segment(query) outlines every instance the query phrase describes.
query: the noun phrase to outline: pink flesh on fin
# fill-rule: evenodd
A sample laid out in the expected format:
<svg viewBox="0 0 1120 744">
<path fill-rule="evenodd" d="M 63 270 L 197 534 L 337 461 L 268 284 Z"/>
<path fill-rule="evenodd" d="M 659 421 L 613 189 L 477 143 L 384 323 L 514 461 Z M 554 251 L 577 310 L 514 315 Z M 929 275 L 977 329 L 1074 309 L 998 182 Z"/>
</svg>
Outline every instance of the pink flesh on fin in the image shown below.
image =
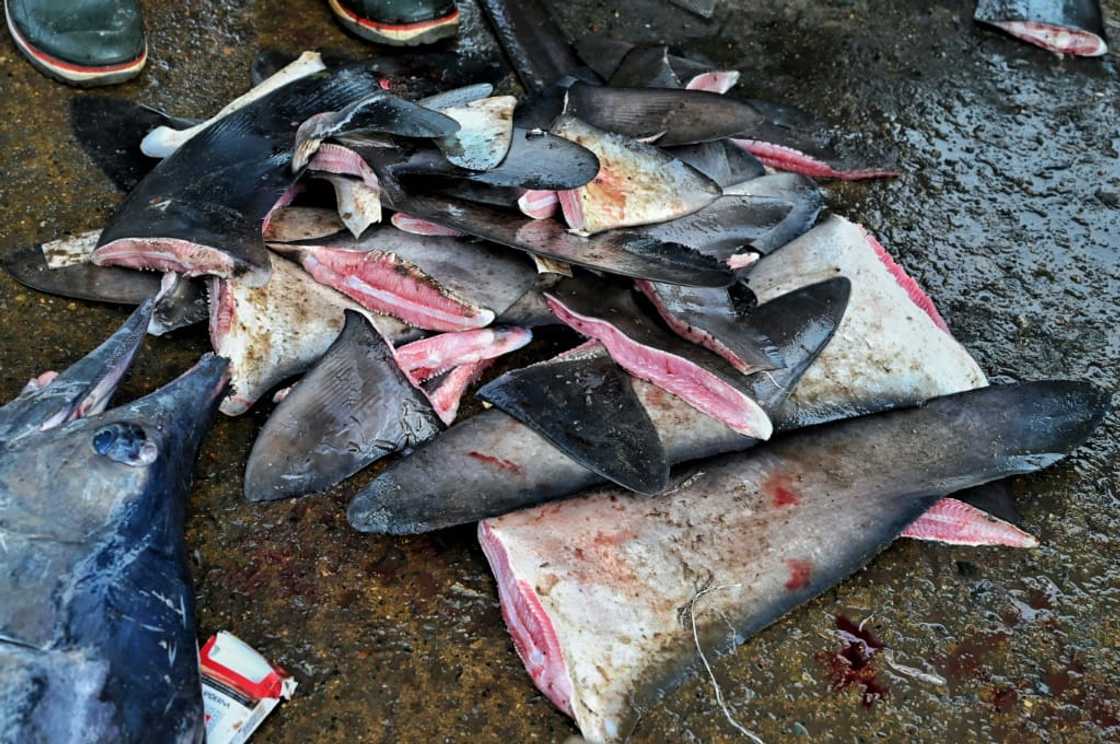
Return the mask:
<svg viewBox="0 0 1120 744">
<path fill-rule="evenodd" d="M 762 440 L 770 439 L 773 429 L 772 422 L 758 404 L 746 395 L 714 374 L 683 358 L 633 341 L 607 321 L 577 314 L 552 295 L 545 294 L 548 305 L 557 318 L 581 334 L 599 341 L 605 346 L 614 361 L 636 377 L 647 381 L 679 397 L 698 410 L 720 421 L 735 431 Z"/>
<path fill-rule="evenodd" d="M 533 587 L 523 580 L 519 581 L 513 574 L 507 550 L 500 540 L 496 539 L 488 522 L 479 522 L 478 535 L 480 544 L 494 572 L 499 592 L 501 612 L 518 654 L 538 689 L 563 712 L 574 718 L 571 702 L 573 688 L 562 650 L 554 628 Z"/>
<path fill-rule="evenodd" d="M 564 217 L 568 225 L 572 230 L 581 231 L 585 229 L 586 223 L 583 213 L 580 191 L 578 190 L 565 190 L 556 192 L 557 197 Z"/>
<path fill-rule="evenodd" d="M 560 202 L 557 192 L 541 190 L 526 190 L 518 200 L 518 206 L 522 213 L 534 219 L 548 219 L 554 215 Z"/>
<path fill-rule="evenodd" d="M 226 254 L 212 247 L 184 240 L 167 238 L 122 238 L 98 247 L 91 255 L 91 262 L 98 266 L 118 266 L 128 268 L 180 273 L 190 277 L 206 275 L 215 275 L 229 278 L 235 273 L 234 261 Z"/>
<path fill-rule="evenodd" d="M 397 364 L 416 385 L 437 376 L 455 367 L 497 357 L 523 347 L 531 341 L 533 335 L 529 329 L 514 326 L 439 334 L 403 345 L 394 350 Z"/>
<path fill-rule="evenodd" d="M 231 329 L 235 309 L 233 305 L 227 282 L 217 277 L 210 277 L 207 283 L 207 291 L 209 299 L 209 333 L 212 347 L 216 349 L 221 348 L 224 339 Z"/>
<path fill-rule="evenodd" d="M 1019 548 L 1031 548 L 1039 546 L 1035 537 L 1007 522 L 996 518 L 966 503 L 947 496 L 940 500 L 902 532 L 901 536 L 921 540 L 941 542 L 954 545 L 975 546 L 1003 546 Z"/>
<path fill-rule="evenodd" d="M 341 175 L 355 176 L 361 178 L 366 185 L 374 189 L 379 189 L 379 181 L 375 173 L 358 153 L 344 146 L 328 143 L 320 146 L 308 167 L 312 170 Z"/>
<path fill-rule="evenodd" d="M 899 173 L 891 170 L 877 169 L 838 170 L 820 160 L 793 148 L 755 140 L 732 138 L 732 142 L 757 158 L 766 166 L 779 170 L 792 172 L 813 177 L 851 181 L 856 180 L 897 177 Z"/>
<path fill-rule="evenodd" d="M 30 378 L 22 390 L 20 394 L 39 391 L 47 386 L 57 377 L 59 373 L 55 371 L 48 370 L 34 377 Z"/>
<path fill-rule="evenodd" d="M 300 261 L 305 270 L 318 282 L 341 292 L 368 309 L 397 318 L 415 327 L 429 330 L 455 331 L 484 327 L 494 320 L 494 312 L 453 296 L 436 281 L 414 265 L 391 253 L 378 251 L 361 252 L 325 247 L 308 247 L 300 252 Z"/>
<path fill-rule="evenodd" d="M 453 228 L 449 228 L 402 212 L 395 212 L 391 218 L 392 224 L 403 232 L 424 236 L 462 237 L 463 233 Z"/>
<path fill-rule="evenodd" d="M 261 234 L 267 236 L 274 214 L 279 210 L 289 206 L 298 194 L 302 191 L 303 187 L 302 183 L 296 182 L 291 185 L 279 198 L 275 204 L 269 210 L 262 221 Z"/>
<path fill-rule="evenodd" d="M 723 358 L 745 376 L 758 371 L 717 338 L 706 331 L 689 325 L 673 315 L 664 305 L 661 299 L 648 280 L 636 280 L 635 285 L 652 303 L 660 316 L 671 329 L 678 335 L 713 352 Z"/>
<path fill-rule="evenodd" d="M 726 260 L 728 267 L 735 271 L 749 267 L 756 263 L 760 258 L 760 254 L 749 251 L 742 253 L 734 254 Z"/>
<path fill-rule="evenodd" d="M 946 333 L 950 333 L 949 327 L 942 317 L 931 299 L 916 282 L 892 257 L 873 235 L 861 226 L 867 242 L 873 249 L 879 259 L 913 302 L 928 315 L 937 327 Z"/>
<path fill-rule="evenodd" d="M 686 89 L 706 91 L 720 94 L 724 94 L 738 83 L 740 76 L 740 72 L 736 70 L 712 71 L 694 76 L 686 85 Z"/>
<path fill-rule="evenodd" d="M 485 371 L 496 361 L 492 358 L 460 365 L 449 372 L 434 391 L 427 392 L 428 399 L 437 414 L 445 425 L 450 426 L 456 419 L 462 397 L 468 386 L 478 380 Z"/>
<path fill-rule="evenodd" d="M 1007 21 L 993 24 L 1016 38 L 1055 53 L 1082 56 L 1100 56 L 1106 54 L 1108 50 L 1107 43 L 1095 34 L 1083 30 L 1030 21 Z"/>
</svg>

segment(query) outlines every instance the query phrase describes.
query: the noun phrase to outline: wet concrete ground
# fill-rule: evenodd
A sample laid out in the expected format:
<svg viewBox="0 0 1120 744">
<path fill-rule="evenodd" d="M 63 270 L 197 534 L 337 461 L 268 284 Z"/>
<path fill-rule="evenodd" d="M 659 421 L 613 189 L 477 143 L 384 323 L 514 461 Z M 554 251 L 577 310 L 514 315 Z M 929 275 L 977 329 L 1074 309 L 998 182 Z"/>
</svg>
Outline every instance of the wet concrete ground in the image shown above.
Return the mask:
<svg viewBox="0 0 1120 744">
<path fill-rule="evenodd" d="M 995 380 L 1079 377 L 1115 391 L 1120 377 L 1120 97 L 1117 60 L 1066 60 L 973 26 L 970 2 L 903 0 L 720 2 L 716 19 L 707 23 L 655 0 L 619 5 L 574 0 L 553 6 L 571 35 L 599 32 L 638 41 L 664 40 L 744 70 L 741 94 L 795 103 L 860 136 L 844 144 L 848 152 L 893 158 L 905 174 L 899 181 L 832 186 L 832 208 L 871 227 L 933 296 L 956 333 Z M 1043 541 L 1037 550 L 972 549 L 900 541 L 867 569 L 779 623 L 715 666 L 731 711 L 766 740 L 1087 742 L 1120 739 L 1120 419 L 1113 413 L 1090 443 L 1058 468 L 1014 482 L 1028 528 Z M 470 528 L 399 540 L 359 536 L 346 526 L 343 506 L 372 471 L 322 496 L 270 505 L 242 503 L 241 474 L 251 441 L 270 405 L 237 419 L 219 421 L 201 456 L 189 527 L 202 633 L 228 628 L 292 671 L 301 682 L 296 698 L 276 711 L 254 740 L 276 742 L 562 741 L 576 729 L 531 687 L 502 624 L 493 583 Z M 374 51 L 344 35 L 319 1 L 145 3 L 152 64 L 139 80 L 109 92 L 191 116 L 209 114 L 247 86 L 249 63 L 258 47 L 337 47 L 363 56 Z M 65 103 L 75 92 L 34 74 L 4 35 L 0 43 L 0 246 L 4 249 L 99 226 L 121 197 L 78 149 L 68 132 Z M 12 397 L 31 374 L 68 364 L 113 330 L 126 314 L 122 309 L 39 296 L 0 276 L 0 396 Z M 643 720 L 634 741 L 732 741 L 738 736 L 722 717 L 707 680 L 697 679 Z M 887 690 L 867 707 L 863 685 L 835 686 L 835 614 L 862 621 L 892 652 L 876 654 L 861 678 Z M 169 380 L 208 347 L 199 328 L 148 342 L 122 395 L 131 396 Z M 474 12 L 467 12 L 469 52 L 488 53 Z M 1111 17 L 1120 19 L 1120 1 L 1107 0 Z"/>
</svg>

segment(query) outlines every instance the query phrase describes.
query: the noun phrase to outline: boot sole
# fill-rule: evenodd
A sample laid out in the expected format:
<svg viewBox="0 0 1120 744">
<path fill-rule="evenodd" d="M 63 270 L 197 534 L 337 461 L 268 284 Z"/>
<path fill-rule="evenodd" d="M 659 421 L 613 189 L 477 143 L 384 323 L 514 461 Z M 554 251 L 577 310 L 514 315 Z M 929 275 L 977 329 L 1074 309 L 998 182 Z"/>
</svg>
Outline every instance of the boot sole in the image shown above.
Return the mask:
<svg viewBox="0 0 1120 744">
<path fill-rule="evenodd" d="M 407 24 L 395 24 L 381 23 L 363 18 L 344 6 L 340 0 L 329 0 L 329 4 L 339 22 L 350 32 L 362 38 L 372 42 L 395 46 L 411 46 L 427 44 L 457 35 L 460 14 L 457 8 L 451 13 L 441 18 Z"/>
<path fill-rule="evenodd" d="M 94 87 L 121 83 L 138 75 L 146 64 L 147 56 L 146 43 L 143 53 L 135 59 L 127 62 L 105 66 L 85 66 L 65 61 L 36 48 L 21 35 L 12 20 L 5 2 L 5 15 L 8 28 L 17 47 L 33 66 L 41 72 L 54 79 L 64 83 L 80 87 Z"/>
</svg>

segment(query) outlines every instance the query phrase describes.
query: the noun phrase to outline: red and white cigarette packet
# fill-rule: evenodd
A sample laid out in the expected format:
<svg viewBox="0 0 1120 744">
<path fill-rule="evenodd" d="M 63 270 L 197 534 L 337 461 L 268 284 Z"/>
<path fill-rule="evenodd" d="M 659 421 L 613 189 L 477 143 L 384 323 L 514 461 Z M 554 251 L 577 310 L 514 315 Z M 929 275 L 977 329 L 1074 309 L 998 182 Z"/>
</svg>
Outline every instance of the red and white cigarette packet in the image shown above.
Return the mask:
<svg viewBox="0 0 1120 744">
<path fill-rule="evenodd" d="M 282 699 L 290 699 L 298 684 L 283 668 L 272 664 L 256 651 L 231 633 L 220 631 L 206 642 L 200 652 L 200 667 L 202 682 L 207 744 L 243 744 Z"/>
</svg>

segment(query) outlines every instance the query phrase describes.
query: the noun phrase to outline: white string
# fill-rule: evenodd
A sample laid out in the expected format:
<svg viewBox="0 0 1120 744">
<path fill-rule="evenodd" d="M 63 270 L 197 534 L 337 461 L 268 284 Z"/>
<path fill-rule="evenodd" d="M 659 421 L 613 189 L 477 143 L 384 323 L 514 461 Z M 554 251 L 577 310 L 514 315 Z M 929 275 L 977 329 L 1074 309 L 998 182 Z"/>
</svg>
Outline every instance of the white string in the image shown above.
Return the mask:
<svg viewBox="0 0 1120 744">
<path fill-rule="evenodd" d="M 739 584 L 703 588 L 694 595 L 689 604 L 689 611 L 694 640 L 698 654 L 711 681 L 715 694 L 717 703 L 721 709 L 727 721 L 744 736 L 756 744 L 765 744 L 761 738 L 747 729 L 734 718 L 728 706 L 724 700 L 721 687 L 718 682 L 702 648 L 698 634 L 695 608 L 698 601 L 705 595 L 715 591 L 739 588 Z"/>
</svg>

